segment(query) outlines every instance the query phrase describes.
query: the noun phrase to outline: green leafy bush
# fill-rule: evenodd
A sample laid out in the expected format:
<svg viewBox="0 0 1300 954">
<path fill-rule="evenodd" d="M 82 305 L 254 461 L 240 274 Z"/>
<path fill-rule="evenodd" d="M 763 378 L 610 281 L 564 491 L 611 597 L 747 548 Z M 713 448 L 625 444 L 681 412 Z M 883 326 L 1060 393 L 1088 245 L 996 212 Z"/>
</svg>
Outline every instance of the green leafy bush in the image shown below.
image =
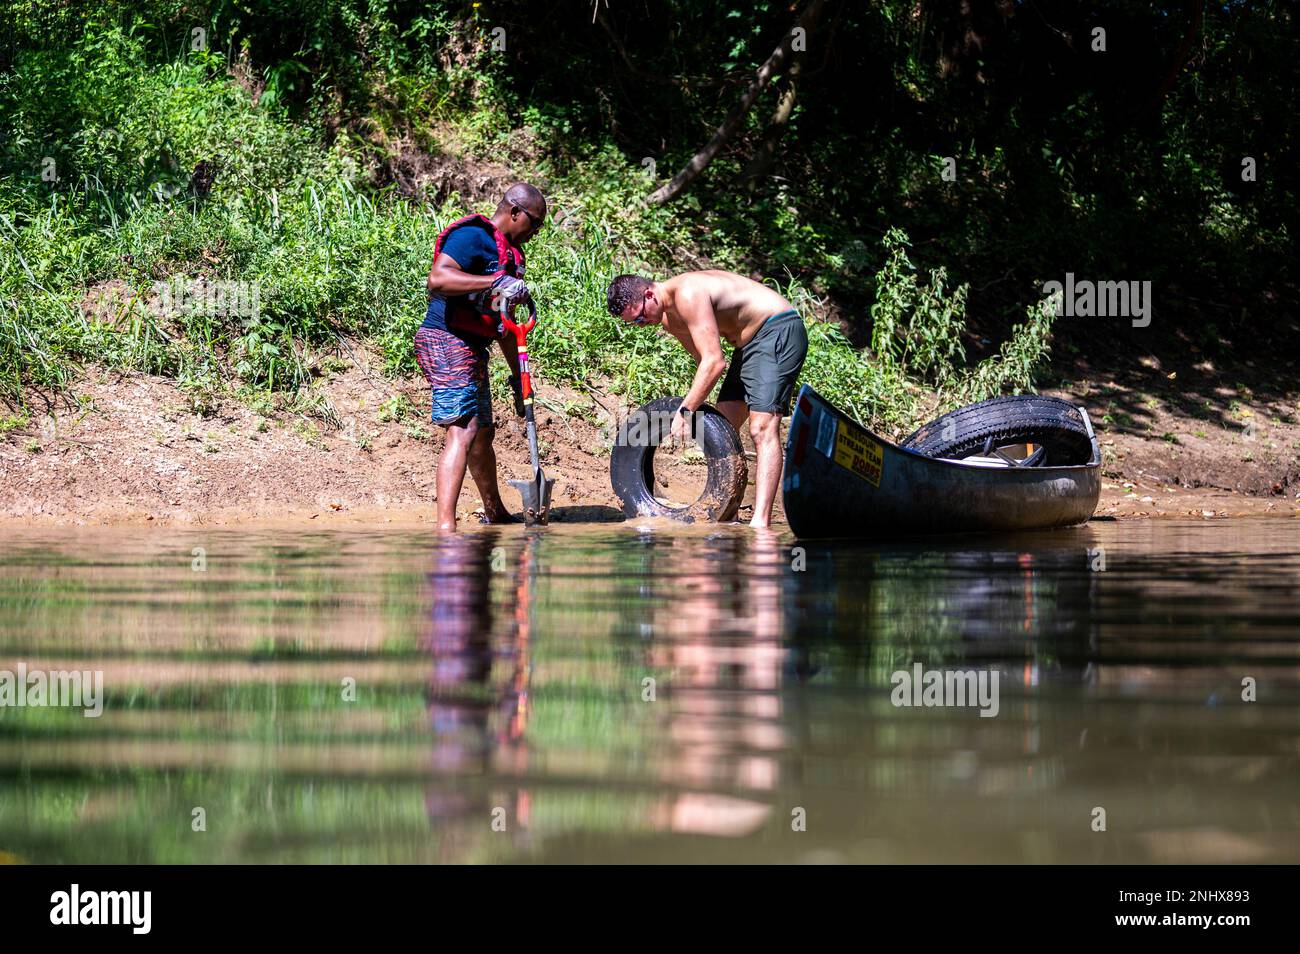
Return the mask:
<svg viewBox="0 0 1300 954">
<path fill-rule="evenodd" d="M 0 395 L 21 402 L 25 386 L 66 387 L 79 364 L 92 361 L 179 378 L 197 409 L 210 408 L 221 388 L 243 395 L 307 389 L 315 360 L 342 336 L 372 342 L 390 375 L 414 372 L 412 336 L 425 310 L 424 278 L 436 234 L 468 205 L 458 194 L 411 198 L 369 186 L 362 171 L 382 148 L 344 127 L 328 145 L 312 109 L 324 109 L 325 86 L 303 89 L 305 62 L 317 62 L 392 137 L 409 135 L 435 149 L 453 135 L 459 150 L 494 156 L 513 148 L 516 132 L 532 146 L 515 155 L 517 174 L 545 183 L 556 219 L 529 247 L 529 278 L 542 314 L 530 348 L 539 371 L 552 380 L 612 390 L 631 404 L 688 388 L 694 365 L 675 339 L 622 324 L 604 310 L 605 285 L 619 271 L 638 270 L 659 278 L 699 264 L 749 271 L 756 236 L 766 236 L 765 260 L 808 321 L 810 348 L 803 378 L 858 419 L 884 429 L 905 429 L 934 404 L 1028 386 L 1045 353 L 1051 318 L 1039 308 L 989 361 L 967 368 L 962 343 L 967 285 L 950 288 L 943 267 L 920 279 L 902 229 L 889 229 L 879 250 L 805 214 L 789 184 L 745 202 L 691 195 L 675 208 L 645 206 L 652 178 L 606 138 L 575 136 L 574 114 L 533 103 L 510 115 L 511 94 L 481 44 L 445 70 L 434 55 L 453 28 L 444 11 L 399 24 L 346 1 L 336 11 L 315 4 L 293 14 L 312 41 L 297 52 L 279 47 L 262 4 L 251 4 L 238 23 L 260 25 L 245 45 L 194 51 L 176 40 L 185 21 L 179 4 L 151 5 L 152 14 L 87 17 L 60 42 L 38 43 L 36 20 L 18 20 L 26 31 L 0 87 L 0 161 L 8 172 L 0 186 Z M 817 320 L 824 303 L 804 276 L 821 271 L 858 285 L 865 266 L 877 259 L 870 353 L 853 347 L 840 325 Z M 157 287 L 162 282 L 239 282 L 258 291 L 254 314 L 160 310 Z M 239 78 L 248 44 L 267 55 L 260 94 Z M 112 315 L 93 313 L 85 299 L 111 281 L 124 289 Z M 216 169 L 210 190 L 196 190 L 190 179 L 201 161 Z M 63 6 L 46 4 L 39 12 L 70 29 Z M 463 38 L 484 35 L 487 23 L 469 20 Z M 57 179 L 42 178 L 48 157 Z"/>
</svg>

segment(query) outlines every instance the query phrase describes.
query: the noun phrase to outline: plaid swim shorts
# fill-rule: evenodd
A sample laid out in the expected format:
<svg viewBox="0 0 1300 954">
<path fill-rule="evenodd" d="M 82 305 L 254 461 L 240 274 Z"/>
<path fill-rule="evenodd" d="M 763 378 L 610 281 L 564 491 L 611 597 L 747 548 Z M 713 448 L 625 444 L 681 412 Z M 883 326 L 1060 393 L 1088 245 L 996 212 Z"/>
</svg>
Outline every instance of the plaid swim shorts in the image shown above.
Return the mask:
<svg viewBox="0 0 1300 954">
<path fill-rule="evenodd" d="M 493 426 L 490 388 L 488 378 L 488 346 L 471 343 L 451 332 L 441 329 L 422 327 L 415 334 L 416 359 L 431 388 L 432 408 L 432 423 L 448 426 L 472 415 L 477 417 L 480 426 Z"/>
</svg>

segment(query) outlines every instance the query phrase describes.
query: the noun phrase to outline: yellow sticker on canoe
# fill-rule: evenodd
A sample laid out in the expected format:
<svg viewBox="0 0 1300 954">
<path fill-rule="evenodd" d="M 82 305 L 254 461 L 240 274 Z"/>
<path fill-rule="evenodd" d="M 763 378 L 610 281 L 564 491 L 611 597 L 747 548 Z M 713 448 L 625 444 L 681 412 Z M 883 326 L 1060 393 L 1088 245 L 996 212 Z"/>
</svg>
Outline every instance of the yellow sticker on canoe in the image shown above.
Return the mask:
<svg viewBox="0 0 1300 954">
<path fill-rule="evenodd" d="M 874 486 L 879 487 L 883 466 L 883 448 L 879 443 L 851 431 L 844 421 L 839 421 L 837 437 L 834 453 L 835 462 L 861 476 Z"/>
</svg>

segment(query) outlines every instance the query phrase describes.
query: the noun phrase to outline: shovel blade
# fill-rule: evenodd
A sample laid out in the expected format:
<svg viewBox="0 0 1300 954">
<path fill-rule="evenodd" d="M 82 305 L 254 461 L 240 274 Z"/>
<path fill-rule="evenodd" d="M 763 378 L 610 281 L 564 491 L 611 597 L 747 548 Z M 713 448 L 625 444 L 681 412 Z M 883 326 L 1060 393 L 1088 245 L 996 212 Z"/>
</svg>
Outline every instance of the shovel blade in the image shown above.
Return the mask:
<svg viewBox="0 0 1300 954">
<path fill-rule="evenodd" d="M 520 492 L 522 500 L 522 509 L 525 525 L 547 524 L 549 518 L 550 500 L 555 479 L 544 478 L 539 468 L 533 480 L 528 481 L 516 480 L 509 481 L 510 485 Z"/>
</svg>

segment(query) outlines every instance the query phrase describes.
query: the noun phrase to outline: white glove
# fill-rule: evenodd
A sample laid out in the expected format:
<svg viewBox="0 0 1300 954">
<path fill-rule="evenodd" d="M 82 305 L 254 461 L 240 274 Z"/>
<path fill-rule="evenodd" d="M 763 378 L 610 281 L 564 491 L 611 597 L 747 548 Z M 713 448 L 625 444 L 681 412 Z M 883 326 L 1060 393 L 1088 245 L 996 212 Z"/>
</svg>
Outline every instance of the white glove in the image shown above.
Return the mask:
<svg viewBox="0 0 1300 954">
<path fill-rule="evenodd" d="M 513 276 L 503 274 L 496 279 L 490 289 L 490 301 L 492 309 L 500 313 L 507 310 L 512 310 L 521 303 L 530 299 L 530 292 L 523 280 Z"/>
</svg>

